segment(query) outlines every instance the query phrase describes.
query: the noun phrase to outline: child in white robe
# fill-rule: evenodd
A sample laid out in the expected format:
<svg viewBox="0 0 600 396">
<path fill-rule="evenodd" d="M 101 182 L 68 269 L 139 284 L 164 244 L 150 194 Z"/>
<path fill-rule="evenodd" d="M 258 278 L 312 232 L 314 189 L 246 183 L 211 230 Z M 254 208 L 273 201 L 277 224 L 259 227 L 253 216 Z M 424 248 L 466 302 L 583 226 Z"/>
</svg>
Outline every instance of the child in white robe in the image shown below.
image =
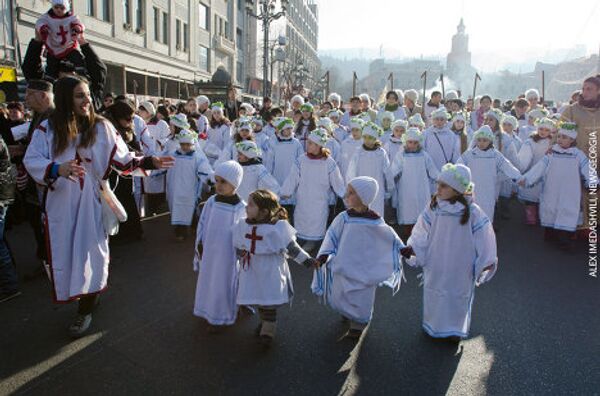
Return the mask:
<svg viewBox="0 0 600 396">
<path fill-rule="evenodd" d="M 340 170 L 343 177 L 345 178 L 349 163 L 357 149 L 361 147 L 363 143 L 362 132 L 365 122 L 361 119 L 357 117 L 352 117 L 349 122 L 349 127 L 351 132 L 349 137 L 342 142 L 339 163 Z"/>
<path fill-rule="evenodd" d="M 385 111 L 380 113 L 378 117 L 380 124 L 381 129 L 383 130 L 383 134 L 380 140 L 384 145 L 388 141 L 392 134 L 393 130 L 392 125 L 395 120 L 393 113 L 389 111 Z"/>
<path fill-rule="evenodd" d="M 259 116 L 252 117 L 253 128 L 253 132 L 257 145 L 262 152 L 265 153 L 269 150 L 269 139 L 270 139 L 269 135 L 265 132 L 263 127 L 265 123 L 263 119 Z"/>
<path fill-rule="evenodd" d="M 315 129 L 309 136 L 307 140 L 307 152 L 298 159 L 292 168 L 281 189 L 281 199 L 288 199 L 295 195 L 296 204 L 294 212 L 294 226 L 298 233 L 298 237 L 306 242 L 304 249 L 308 251 L 317 247 L 317 243 L 324 238 L 329 210 L 329 194 L 331 190 L 340 197 L 344 196 L 345 186 L 338 167 L 325 146 L 328 139 L 327 131 L 321 129 Z"/>
<path fill-rule="evenodd" d="M 461 154 L 468 150 L 471 144 L 473 132 L 467 120 L 467 116 L 462 112 L 457 112 L 459 113 L 454 114 L 451 121 L 452 127 L 451 125 L 450 129 L 456 135 L 459 140 Z"/>
<path fill-rule="evenodd" d="M 328 116 L 331 120 L 333 124 L 332 126 L 333 132 L 333 136 L 336 140 L 341 145 L 344 140 L 349 136 L 349 132 L 347 128 L 341 125 L 340 124 L 341 112 L 337 109 L 332 109 L 328 114 Z"/>
<path fill-rule="evenodd" d="M 209 332 L 219 332 L 220 326 L 234 324 L 238 311 L 236 302 L 238 279 L 237 257 L 233 244 L 232 226 L 245 217 L 244 203 L 236 193 L 243 176 L 243 168 L 235 161 L 226 161 L 216 166 L 214 175 L 216 195 L 211 196 L 204 205 L 198 225 L 195 246 L 194 270 L 198 272 L 194 309 L 194 315 L 204 318 L 209 324 Z"/>
<path fill-rule="evenodd" d="M 386 152 L 381 146 L 380 138 L 384 132 L 377 125 L 368 121 L 363 130 L 363 145 L 356 150 L 349 164 L 346 175 L 346 180 L 348 181 L 358 176 L 368 176 L 374 178 L 380 187 L 374 201 L 370 206 L 372 210 L 382 216 L 384 215 L 385 182 L 385 173 L 389 165 L 389 160 Z"/>
<path fill-rule="evenodd" d="M 218 158 L 215 162 L 215 165 L 230 160 L 237 160 L 237 151 L 236 144 L 243 141 L 252 141 L 256 142 L 256 138 L 253 131 L 254 127 L 254 121 L 251 119 L 246 117 L 242 117 L 236 120 L 237 126 L 235 132 L 230 141 L 226 143 L 225 148 L 221 152 Z"/>
<path fill-rule="evenodd" d="M 415 127 L 422 131 L 425 129 L 426 124 L 422 117 L 420 113 L 417 113 L 409 118 L 408 121 L 409 124 L 408 127 Z"/>
<path fill-rule="evenodd" d="M 188 233 L 188 229 L 192 222 L 204 183 L 212 176 L 212 169 L 204 153 L 195 149 L 195 145 L 197 141 L 197 134 L 189 130 L 182 130 L 175 136 L 180 144 L 180 148 L 167 154 L 175 158 L 175 163 L 173 167 L 167 170 L 167 199 L 171 216 L 171 223 L 174 227 L 175 235 L 177 239 L 181 241 L 185 239 Z"/>
<path fill-rule="evenodd" d="M 519 170 L 508 161 L 501 152 L 495 149 L 493 142 L 495 136 L 491 129 L 488 125 L 484 125 L 472 136 L 476 146 L 468 150 L 459 158 L 458 162 L 467 166 L 470 170 L 475 187 L 474 194 L 474 201 L 480 206 L 492 222 L 494 218 L 495 205 L 497 198 L 498 181 L 502 175 L 507 178 L 515 182 L 519 180 L 521 176 Z"/>
<path fill-rule="evenodd" d="M 236 143 L 237 159 L 243 169 L 243 176 L 242 181 L 238 189 L 237 194 L 246 202 L 251 192 L 260 189 L 267 189 L 279 195 L 280 189 L 280 185 L 263 164 L 262 161 L 262 152 L 257 147 L 255 142 L 249 140 Z"/>
<path fill-rule="evenodd" d="M 314 106 L 310 103 L 305 103 L 300 106 L 301 116 L 297 122 L 294 131 L 294 135 L 302 144 L 304 149 L 306 149 L 307 141 L 309 135 L 317 126 L 317 120 L 314 114 Z"/>
<path fill-rule="evenodd" d="M 504 136 L 507 136 L 508 143 L 514 148 L 514 152 L 511 148 L 509 151 L 515 157 L 509 158 L 507 155 L 507 159 L 516 167 L 520 169 L 518 162 L 518 153 L 523 143 L 515 132 L 515 130 L 519 124 L 515 116 L 509 115 L 504 115 L 501 122 L 501 128 Z M 510 219 L 509 206 L 509 201 L 517 191 L 517 184 L 510 180 L 505 179 L 500 183 L 499 190 L 499 209 L 501 218 L 506 219 Z"/>
<path fill-rule="evenodd" d="M 402 137 L 408 128 L 408 122 L 405 120 L 395 120 L 392 125 L 392 134 L 386 142 L 384 142 L 383 147 L 386 152 L 388 159 L 391 163 L 399 152 L 403 150 L 403 141 Z"/>
<path fill-rule="evenodd" d="M 327 143 L 325 147 L 331 152 L 331 155 L 336 163 L 339 163 L 339 159 L 340 155 L 341 147 L 338 141 L 334 138 L 333 131 L 333 122 L 329 118 L 326 117 L 318 119 L 317 123 L 317 127 L 322 128 L 327 131 L 328 135 L 328 139 Z"/>
<path fill-rule="evenodd" d="M 405 245 L 391 227 L 387 225 L 379 215 L 370 209 L 370 205 L 378 194 L 378 185 L 375 179 L 368 177 L 356 177 L 349 182 L 345 199 L 348 210 L 341 213 L 335 218 L 328 230 L 318 255 L 321 267 L 315 271 L 311 288 L 314 293 L 322 298 L 332 308 L 341 314 L 344 321 L 351 321 L 346 336 L 350 338 L 359 338 L 372 317 L 375 299 L 375 293 L 378 286 L 385 285 L 397 290 L 402 276 L 402 268 L 400 258 L 400 251 Z"/>
<path fill-rule="evenodd" d="M 531 135 L 524 141 L 518 154 L 518 166 L 520 166 L 520 171 L 524 174 L 536 165 L 547 153 L 552 145 L 552 131 L 555 127 L 555 122 L 548 118 L 543 118 L 535 122 L 537 131 Z M 519 186 L 518 191 L 518 198 L 524 203 L 525 211 L 525 224 L 530 225 L 536 225 L 538 222 L 538 206 L 542 185 L 538 184 L 530 187 L 524 186 Z"/>
<path fill-rule="evenodd" d="M 221 153 L 231 139 L 230 121 L 224 117 L 223 103 L 217 102 L 211 106 L 211 118 L 207 134 L 207 140 L 204 149 L 205 153 L 207 156 L 211 165 L 215 163 Z"/>
<path fill-rule="evenodd" d="M 557 242 L 559 249 L 568 250 L 572 247 L 571 236 L 582 222 L 581 203 L 582 180 L 586 188 L 590 183 L 590 175 L 595 176 L 595 171 L 590 169 L 589 161 L 585 153 L 576 147 L 577 127 L 575 123 L 567 122 L 562 122 L 559 126 L 557 141 L 552 147 L 551 153 L 547 154 L 525 174 L 519 184 L 523 186 L 532 186 L 541 181 L 543 186 L 540 198 L 540 223 L 545 229 L 545 240 L 552 242 Z"/>
<path fill-rule="evenodd" d="M 269 140 L 270 148 L 265 157 L 264 163 L 266 168 L 274 177 L 280 186 L 284 186 L 283 185 L 290 172 L 293 165 L 304 153 L 301 143 L 297 139 L 292 136 L 294 125 L 293 120 L 289 118 L 281 118 L 277 120 L 276 127 L 277 133 L 275 137 Z M 290 221 L 293 225 L 293 218 L 290 217 L 293 213 L 293 206 L 295 202 L 293 198 L 287 199 L 281 199 L 280 203 L 287 210 Z"/>
<path fill-rule="evenodd" d="M 431 198 L 430 184 L 437 179 L 439 173 L 429 154 L 421 148 L 423 139 L 422 132 L 412 126 L 403 136 L 405 148 L 397 154 L 386 172 L 387 184 L 392 202 L 392 207 L 396 209 L 396 222 L 403 227 L 403 235 L 408 236 L 419 216 Z"/>
<path fill-rule="evenodd" d="M 296 243 L 296 231 L 287 220 L 287 212 L 279 203 L 277 197 L 273 192 L 263 189 L 254 191 L 250 194 L 246 208 L 246 219 L 239 222 L 233 228 L 233 243 L 240 261 L 239 284 L 237 298 L 237 305 L 257 306 L 261 322 L 257 330 L 261 342 L 267 347 L 275 336 L 277 308 L 292 301 L 293 293 L 293 285 L 290 271 L 286 258 L 289 258 L 309 268 L 315 266 L 316 262 Z"/>
<path fill-rule="evenodd" d="M 446 164 L 439 177 L 436 194 L 419 217 L 405 248 L 402 252 L 404 257 L 417 256 L 408 260 L 409 265 L 423 268 L 423 330 L 432 338 L 448 338 L 456 342 L 468 336 L 471 320 L 471 311 L 475 287 L 491 279 L 497 270 L 496 238 L 490 221 L 478 205 L 472 202 L 468 195 L 472 188 L 469 168 L 461 164 Z"/>
<path fill-rule="evenodd" d="M 447 163 L 456 163 L 460 155 L 460 141 L 456 136 L 447 126 L 448 118 L 448 114 L 443 107 L 434 111 L 431 116 L 432 122 L 432 126 L 426 129 L 424 133 L 424 139 L 423 148 L 430 154 L 439 171 Z"/>
<path fill-rule="evenodd" d="M 537 129 L 536 122 L 548 116 L 548 112 L 544 109 L 535 109 L 527 113 L 527 125 L 520 126 L 518 130 L 518 135 L 522 142 L 525 142 Z"/>
</svg>

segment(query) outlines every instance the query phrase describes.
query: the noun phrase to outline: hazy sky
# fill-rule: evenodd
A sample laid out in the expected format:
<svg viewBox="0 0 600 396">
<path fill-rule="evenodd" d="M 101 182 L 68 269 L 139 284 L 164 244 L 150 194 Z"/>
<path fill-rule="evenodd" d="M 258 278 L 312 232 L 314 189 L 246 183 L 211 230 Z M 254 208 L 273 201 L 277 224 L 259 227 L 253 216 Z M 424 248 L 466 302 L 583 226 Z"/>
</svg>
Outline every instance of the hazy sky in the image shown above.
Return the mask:
<svg viewBox="0 0 600 396">
<path fill-rule="evenodd" d="M 354 48 L 377 48 L 383 44 L 384 56 L 386 49 L 396 48 L 406 56 L 445 54 L 450 50 L 451 37 L 455 32 L 460 18 L 464 17 L 471 51 L 506 51 L 514 55 L 531 48 L 552 50 L 552 48 L 569 48 L 576 44 L 587 45 L 587 53 L 597 53 L 600 43 L 600 0 L 544 1 L 522 0 L 505 0 L 493 2 L 469 0 L 423 1 L 375 0 L 362 1 L 356 0 L 318 0 L 319 10 L 319 49 Z M 405 36 L 399 40 L 400 32 Z"/>
</svg>

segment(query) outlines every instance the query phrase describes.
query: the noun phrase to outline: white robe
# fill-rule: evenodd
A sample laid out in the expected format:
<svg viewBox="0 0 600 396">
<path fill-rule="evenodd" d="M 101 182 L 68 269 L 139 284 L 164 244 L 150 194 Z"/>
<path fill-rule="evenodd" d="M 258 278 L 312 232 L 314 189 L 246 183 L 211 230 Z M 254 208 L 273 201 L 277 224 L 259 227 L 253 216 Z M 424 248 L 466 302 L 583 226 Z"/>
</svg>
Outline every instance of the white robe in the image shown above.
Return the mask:
<svg viewBox="0 0 600 396">
<path fill-rule="evenodd" d="M 247 165 L 241 164 L 243 169 L 243 176 L 242 181 L 237 191 L 237 192 L 241 199 L 247 202 L 250 194 L 258 189 L 267 189 L 279 196 L 280 190 L 280 186 L 277 181 L 268 171 L 262 163 L 256 163 L 258 164 Z"/>
<path fill-rule="evenodd" d="M 514 154 L 512 149 L 510 149 L 510 154 L 504 151 L 501 151 L 510 162 L 516 167 L 520 170 L 520 165 L 518 162 L 518 153 L 522 145 L 520 138 L 515 134 L 511 135 L 507 134 L 511 145 L 514 149 Z M 513 193 L 517 191 L 517 184 L 510 180 L 505 180 L 501 182 L 500 189 L 500 196 L 505 197 L 511 197 Z"/>
<path fill-rule="evenodd" d="M 407 118 L 406 112 L 404 107 L 400 104 L 396 110 L 392 112 L 394 115 L 394 120 L 406 120 Z M 382 122 L 382 117 L 385 111 L 385 105 L 384 105 L 379 108 L 377 120 L 377 124 L 381 126 Z"/>
<path fill-rule="evenodd" d="M 378 182 L 379 188 L 376 197 L 368 207 L 381 216 L 384 214 L 384 201 L 386 189 L 385 180 L 385 173 L 390 164 L 386 153 L 383 148 L 378 148 L 374 150 L 366 150 L 362 146 L 355 151 L 349 165 L 346 176 L 346 182 L 348 182 L 353 178 L 359 176 L 369 176 L 373 178 Z"/>
<path fill-rule="evenodd" d="M 338 163 L 340 168 L 341 173 L 345 180 L 348 167 L 352 158 L 353 158 L 354 154 L 363 144 L 363 138 L 356 140 L 350 135 L 341 145 L 341 149 L 340 158 Z"/>
<path fill-rule="evenodd" d="M 286 139 L 275 138 L 269 141 L 270 145 L 270 148 L 265 157 L 264 164 L 267 169 L 273 176 L 281 187 L 288 176 L 293 165 L 304 153 L 301 143 L 295 138 Z M 281 200 L 279 202 L 283 205 L 291 205 L 296 202 L 292 199 Z"/>
<path fill-rule="evenodd" d="M 150 133 L 146 123 L 138 114 L 134 114 L 133 119 L 133 127 L 136 139 L 140 142 L 140 145 L 145 156 L 155 155 L 157 152 L 156 142 Z M 133 183 L 134 195 L 136 203 L 140 215 L 142 218 L 145 214 L 143 195 L 145 191 L 143 178 L 135 176 L 133 178 Z"/>
<path fill-rule="evenodd" d="M 459 159 L 458 162 L 463 164 L 470 168 L 471 172 L 471 178 L 474 185 L 474 201 L 480 206 L 492 222 L 494 218 L 495 204 L 497 199 L 498 183 L 502 176 L 515 182 L 520 179 L 521 175 L 518 169 L 511 164 L 499 151 L 493 148 L 483 151 L 476 147 L 466 151 Z"/>
<path fill-rule="evenodd" d="M 523 144 L 518 154 L 519 164 L 521 173 L 525 174 L 543 158 L 551 147 L 551 138 L 541 139 L 536 143 L 532 138 L 528 138 Z M 536 203 L 539 202 L 539 198 L 541 193 L 541 184 L 538 184 L 531 187 L 523 187 L 519 186 L 518 191 L 518 196 L 520 200 Z"/>
<path fill-rule="evenodd" d="M 238 284 L 238 273 L 237 260 L 232 238 L 232 226 L 245 217 L 245 205 L 243 201 L 235 205 L 215 201 L 215 196 L 211 196 L 205 203 L 198 225 L 195 247 L 202 241 L 203 251 L 201 258 L 197 249 L 194 260 L 194 270 L 198 272 L 194 309 L 194 315 L 205 318 L 211 325 L 229 325 L 235 322 L 237 314 L 237 305 L 236 300 Z"/>
<path fill-rule="evenodd" d="M 196 122 L 197 129 L 199 134 L 206 133 L 208 132 L 209 125 L 209 121 L 207 117 L 204 115 L 200 115 Z"/>
<path fill-rule="evenodd" d="M 55 302 L 67 302 L 86 295 L 98 293 L 106 289 L 109 270 L 109 260 L 108 237 L 103 225 L 99 181 L 107 179 L 111 169 L 117 170 L 126 175 L 146 175 L 145 171 L 139 167 L 141 161 L 131 153 L 112 125 L 106 121 L 101 121 L 96 124 L 96 141 L 88 148 L 77 148 L 80 136 L 60 154 L 54 155 L 53 145 L 55 134 L 47 121 L 43 121 L 34 133 L 24 158 L 24 165 L 31 176 L 44 190 L 42 205 L 43 217 L 47 245 L 53 295 Z M 49 175 L 53 164 L 59 164 L 79 158 L 87 173 L 75 183 L 65 178 L 50 179 Z"/>
<path fill-rule="evenodd" d="M 423 150 L 412 153 L 401 151 L 396 155 L 386 174 L 388 188 L 392 190 L 392 205 L 396 210 L 398 224 L 415 224 L 419 215 L 420 215 L 431 198 L 430 183 L 436 181 L 439 173 L 429 154 Z"/>
<path fill-rule="evenodd" d="M 350 134 L 347 128 L 343 126 L 339 125 L 334 125 L 333 136 L 338 142 L 338 143 L 342 144 L 342 143 Z"/>
<path fill-rule="evenodd" d="M 590 183 L 590 169 L 595 176 L 594 170 L 589 167 L 589 160 L 583 152 L 575 147 L 564 149 L 555 144 L 552 149 L 552 153 L 546 155 L 532 168 L 523 176 L 528 186 L 542 181 L 542 189 L 540 199 L 540 222 L 543 227 L 548 227 L 560 230 L 575 231 L 578 225 L 582 224 L 583 220 L 581 209 L 581 201 L 582 179 L 587 187 Z"/>
<path fill-rule="evenodd" d="M 196 208 L 198 199 L 200 198 L 202 186 L 211 176 L 213 172 L 207 159 L 201 151 L 193 151 L 186 154 L 177 150 L 169 154 L 175 158 L 175 163 L 173 167 L 167 170 L 167 199 L 171 216 L 171 224 L 176 225 L 191 225 Z"/>
<path fill-rule="evenodd" d="M 402 267 L 400 257 L 400 251 L 405 245 L 390 226 L 386 225 L 382 218 L 375 219 L 351 216 L 345 211 L 336 216 L 329 228 L 317 256 L 329 256 L 328 262 L 315 271 L 311 288 L 316 295 L 320 296 L 335 310 L 352 321 L 365 324 L 370 322 L 372 316 L 377 286 L 385 285 L 397 290 L 400 286 L 400 280 L 402 276 Z"/>
<path fill-rule="evenodd" d="M 156 123 L 151 123 L 147 124 L 148 131 L 151 137 L 154 139 L 156 152 L 157 154 L 164 152 L 165 146 L 169 138 L 171 132 L 168 124 L 164 120 L 160 120 Z M 152 170 L 149 176 L 143 179 L 144 189 L 144 193 L 154 194 L 163 193 L 165 192 L 166 172 L 163 170 Z"/>
<path fill-rule="evenodd" d="M 207 133 L 207 139 L 205 149 L 205 153 L 207 156 L 211 165 L 213 165 L 217 159 L 221 151 L 223 151 L 227 145 L 231 140 L 231 135 L 230 128 L 227 124 L 222 124 L 214 128 L 209 126 Z"/>
<path fill-rule="evenodd" d="M 526 124 L 528 125 L 519 126 L 518 131 L 517 129 L 518 136 L 521 140 L 521 141 L 525 142 L 530 136 L 530 135 L 536 131 L 536 126 Z"/>
<path fill-rule="evenodd" d="M 281 190 L 281 196 L 295 196 L 296 204 L 294 212 L 294 226 L 298 233 L 299 238 L 318 241 L 324 238 L 329 210 L 329 193 L 332 189 L 339 197 L 343 197 L 345 193 L 345 185 L 337 165 L 331 157 L 316 159 L 310 159 L 305 153 L 296 161 L 284 183 Z"/>
<path fill-rule="evenodd" d="M 460 203 L 451 204 L 447 201 L 439 201 L 437 208 L 431 209 L 429 204 L 420 216 L 407 243 L 414 251 L 416 256 L 409 259 L 408 264 L 423 267 L 423 329 L 433 337 L 447 337 L 452 336 L 467 337 L 470 327 L 472 306 L 475 286 L 491 279 L 496 272 L 498 260 L 495 234 L 488 218 L 476 204 L 470 203 L 470 219 L 464 226 L 459 223 L 465 206 Z M 493 265 L 490 270 L 483 271 L 488 265 Z"/>
<path fill-rule="evenodd" d="M 394 160 L 399 152 L 405 150 L 401 138 L 397 138 L 392 136 L 382 145 L 387 154 L 390 164 Z"/>
<path fill-rule="evenodd" d="M 293 295 L 293 285 L 290 271 L 287 261 L 287 246 L 296 239 L 296 230 L 285 220 L 280 220 L 274 224 L 249 224 L 242 220 L 235 225 L 233 231 L 233 243 L 235 248 L 246 251 L 248 255 L 240 259 L 239 285 L 237 297 L 237 305 L 276 306 L 290 302 Z M 302 263 L 311 256 L 302 250 L 297 257 L 292 257 L 295 261 Z"/>
<path fill-rule="evenodd" d="M 448 163 L 456 163 L 456 162 L 460 156 L 460 140 L 455 133 L 446 128 L 438 129 L 432 126 L 424 131 L 423 136 L 423 147 L 430 155 L 439 171 L 441 171 L 442 166 Z"/>
</svg>

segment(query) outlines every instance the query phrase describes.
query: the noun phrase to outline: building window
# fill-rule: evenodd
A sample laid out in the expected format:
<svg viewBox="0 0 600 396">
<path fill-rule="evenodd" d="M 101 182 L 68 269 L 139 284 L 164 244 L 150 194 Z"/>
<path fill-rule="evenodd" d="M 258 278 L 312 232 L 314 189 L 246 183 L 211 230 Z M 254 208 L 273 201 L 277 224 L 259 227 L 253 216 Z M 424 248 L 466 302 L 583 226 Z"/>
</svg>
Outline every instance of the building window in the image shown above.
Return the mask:
<svg viewBox="0 0 600 396">
<path fill-rule="evenodd" d="M 237 62 L 236 79 L 238 83 L 244 83 L 243 78 L 243 66 L 241 62 Z"/>
<path fill-rule="evenodd" d="M 181 49 L 181 21 L 178 19 L 176 19 L 176 49 Z"/>
<path fill-rule="evenodd" d="M 101 7 L 100 11 L 101 13 L 100 17 L 103 21 L 110 22 L 111 18 L 110 17 L 110 0 L 101 0 Z"/>
<path fill-rule="evenodd" d="M 163 44 L 168 44 L 169 32 L 169 17 L 168 13 L 164 12 L 162 14 L 162 40 Z"/>
<path fill-rule="evenodd" d="M 236 46 L 239 48 L 244 48 L 243 45 L 243 37 L 242 30 L 240 29 L 236 29 Z"/>
<path fill-rule="evenodd" d="M 153 18 L 154 24 L 153 22 L 154 28 L 154 40 L 156 41 L 160 41 L 160 11 L 157 7 L 153 7 Z"/>
<path fill-rule="evenodd" d="M 131 26 L 131 13 L 130 15 L 131 8 L 130 1 L 132 0 L 123 0 L 123 18 L 124 24 L 129 26 L 130 28 Z"/>
<path fill-rule="evenodd" d="M 138 33 L 144 29 L 144 5 L 143 0 L 135 0 L 135 26 L 136 30 Z"/>
<path fill-rule="evenodd" d="M 95 0 L 87 0 L 87 15 L 91 16 L 95 16 Z"/>
<path fill-rule="evenodd" d="M 208 7 L 201 3 L 199 3 L 199 12 L 198 19 L 199 27 L 203 29 L 207 30 L 210 25 L 208 17 L 209 17 Z"/>
<path fill-rule="evenodd" d="M 200 69 L 205 71 L 209 71 L 209 52 L 208 48 L 203 46 L 199 46 L 199 67 Z"/>
<path fill-rule="evenodd" d="M 187 52 L 187 51 L 189 48 L 189 28 L 187 23 L 183 23 L 183 50 Z"/>
</svg>

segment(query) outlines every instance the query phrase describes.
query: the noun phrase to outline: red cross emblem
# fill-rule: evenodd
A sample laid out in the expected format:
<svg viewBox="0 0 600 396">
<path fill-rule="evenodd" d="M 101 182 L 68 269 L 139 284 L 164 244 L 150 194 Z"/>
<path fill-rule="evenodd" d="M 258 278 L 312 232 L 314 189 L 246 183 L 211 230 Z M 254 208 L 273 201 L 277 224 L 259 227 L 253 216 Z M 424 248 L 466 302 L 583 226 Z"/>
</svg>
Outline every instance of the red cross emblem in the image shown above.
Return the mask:
<svg viewBox="0 0 600 396">
<path fill-rule="evenodd" d="M 257 226 L 253 226 L 252 229 L 252 233 L 250 234 L 245 234 L 245 238 L 251 240 L 251 244 L 250 253 L 255 255 L 256 241 L 261 240 L 263 240 L 263 236 L 257 235 L 256 230 L 257 230 Z"/>
<path fill-rule="evenodd" d="M 60 31 L 58 33 L 57 31 L 57 36 L 61 36 L 61 45 L 67 44 L 66 43 L 67 41 L 66 36 L 70 33 L 63 28 L 65 27 L 61 25 L 60 27 Z"/>
</svg>

